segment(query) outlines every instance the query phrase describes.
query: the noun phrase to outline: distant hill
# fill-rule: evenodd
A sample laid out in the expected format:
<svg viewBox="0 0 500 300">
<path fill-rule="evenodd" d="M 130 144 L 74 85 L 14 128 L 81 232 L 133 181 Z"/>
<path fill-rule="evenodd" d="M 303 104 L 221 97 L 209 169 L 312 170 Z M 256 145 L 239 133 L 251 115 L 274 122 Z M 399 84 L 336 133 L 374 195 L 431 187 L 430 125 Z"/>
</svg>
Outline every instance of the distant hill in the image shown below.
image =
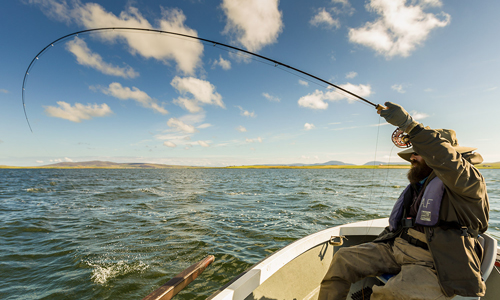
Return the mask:
<svg viewBox="0 0 500 300">
<path fill-rule="evenodd" d="M 128 168 L 133 169 L 153 169 L 176 168 L 190 168 L 190 166 L 166 165 L 162 164 L 142 163 L 118 163 L 106 161 L 87 161 L 85 162 L 64 162 L 40 166 L 42 168 L 111 168 L 124 169 Z"/>
<path fill-rule="evenodd" d="M 282 166 L 287 167 L 285 166 L 294 167 L 300 167 L 317 166 L 336 165 L 354 165 L 352 164 L 346 163 L 339 161 L 329 161 L 324 163 L 308 164 L 299 163 L 289 164 L 264 164 L 254 165 L 257 166 Z"/>
<path fill-rule="evenodd" d="M 406 162 L 394 162 L 390 163 L 379 161 L 371 161 L 364 164 L 362 165 L 366 166 L 381 165 L 410 165 L 410 163 Z"/>
<path fill-rule="evenodd" d="M 198 168 L 204 168 L 206 167 L 193 166 L 171 165 L 147 163 L 118 163 L 106 161 L 87 161 L 83 162 L 64 162 L 40 166 L 28 167 L 20 167 L 0 165 L 0 169 L 5 168 L 9 169 L 14 168 L 55 168 L 97 168 L 120 169 L 175 169 Z M 407 168 L 410 164 L 406 162 L 400 162 L 387 164 L 386 162 L 376 161 L 368 162 L 362 165 L 356 165 L 339 161 L 329 161 L 324 163 L 308 164 L 303 164 L 299 163 L 293 164 L 267 164 L 243 166 L 229 166 L 226 168 L 265 168 L 270 167 L 289 168 L 300 167 L 309 168 L 330 168 L 327 166 L 331 166 L 334 168 L 369 168 L 374 166 L 378 168 L 386 166 L 389 168 Z M 500 162 L 493 163 L 483 163 L 475 166 L 481 169 L 500 169 Z"/>
<path fill-rule="evenodd" d="M 355 164 L 345 163 L 341 161 L 327 161 L 329 162 L 322 163 L 312 164 L 313 166 L 316 165 L 353 165 Z"/>
</svg>

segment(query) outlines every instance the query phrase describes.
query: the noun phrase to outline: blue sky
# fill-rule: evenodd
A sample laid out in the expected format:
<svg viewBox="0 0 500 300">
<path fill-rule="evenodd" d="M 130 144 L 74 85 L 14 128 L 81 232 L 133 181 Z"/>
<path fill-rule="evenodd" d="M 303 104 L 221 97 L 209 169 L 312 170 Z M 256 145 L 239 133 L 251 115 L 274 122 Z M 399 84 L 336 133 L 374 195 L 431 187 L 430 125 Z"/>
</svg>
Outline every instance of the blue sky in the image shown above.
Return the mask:
<svg viewBox="0 0 500 300">
<path fill-rule="evenodd" d="M 78 35 L 56 44 L 40 57 L 30 72 L 26 88 L 26 109 L 33 133 L 26 124 L 21 99 L 22 80 L 29 63 L 43 47 L 60 37 L 79 30 L 110 26 L 153 28 L 184 33 L 228 44 L 266 56 L 310 73 L 355 92 L 375 103 L 394 102 L 401 104 L 427 127 L 455 129 L 460 145 L 477 147 L 487 163 L 500 161 L 498 133 L 500 46 L 499 1 L 380 0 L 360 1 L 337 0 L 283 1 L 268 0 L 178 1 L 85 1 L 24 0 L 4 2 L 0 8 L 0 32 L 2 37 L 0 79 L 0 165 L 34 166 L 64 161 L 106 160 L 117 162 L 146 162 L 181 165 L 216 166 L 256 164 L 317 163 L 335 160 L 358 164 L 374 160 L 398 163 L 397 150 L 389 139 L 394 128 L 380 119 L 373 107 L 346 97 L 342 93 L 249 57 L 196 41 L 160 35 L 118 31 Z"/>
</svg>

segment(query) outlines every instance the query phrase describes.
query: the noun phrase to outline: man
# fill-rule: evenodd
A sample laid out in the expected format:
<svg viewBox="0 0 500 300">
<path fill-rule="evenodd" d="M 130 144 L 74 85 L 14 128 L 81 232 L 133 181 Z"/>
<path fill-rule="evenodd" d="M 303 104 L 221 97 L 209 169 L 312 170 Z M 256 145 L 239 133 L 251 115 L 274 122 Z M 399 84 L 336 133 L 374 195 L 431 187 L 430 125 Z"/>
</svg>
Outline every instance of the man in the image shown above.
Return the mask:
<svg viewBox="0 0 500 300">
<path fill-rule="evenodd" d="M 370 300 L 386 299 L 452 299 L 454 295 L 471 296 L 483 296 L 486 288 L 480 272 L 482 250 L 477 240 L 478 234 L 485 232 L 488 226 L 489 204 L 485 181 L 480 173 L 472 164 L 482 163 L 482 157 L 471 148 L 459 146 L 453 130 L 439 129 L 434 130 L 417 123 L 401 106 L 387 101 L 384 107 L 378 108 L 378 112 L 389 123 L 408 133 L 413 147 L 399 153 L 400 157 L 412 163 L 408 176 L 410 183 L 398 199 L 389 218 L 390 225 L 372 242 L 341 249 L 335 253 L 330 268 L 322 282 L 319 299 L 346 299 L 351 284 L 366 277 L 388 273 L 395 274 L 384 286 L 374 286 Z"/>
</svg>

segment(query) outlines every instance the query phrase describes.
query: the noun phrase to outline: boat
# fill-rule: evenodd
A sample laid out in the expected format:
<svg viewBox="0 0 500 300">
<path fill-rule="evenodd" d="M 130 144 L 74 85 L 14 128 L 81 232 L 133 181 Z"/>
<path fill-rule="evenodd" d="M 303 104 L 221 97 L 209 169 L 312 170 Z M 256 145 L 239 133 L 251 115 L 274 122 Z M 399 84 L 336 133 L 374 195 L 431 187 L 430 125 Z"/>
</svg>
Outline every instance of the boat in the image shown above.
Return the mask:
<svg viewBox="0 0 500 300">
<path fill-rule="evenodd" d="M 388 226 L 388 218 L 384 218 L 352 223 L 329 228 L 302 238 L 277 251 L 239 275 L 206 299 L 209 300 L 317 300 L 319 295 L 320 284 L 330 265 L 334 254 L 338 249 L 372 241 Z M 458 300 L 467 299 L 496 300 L 500 299 L 500 252 L 496 239 L 485 233 L 478 238 L 484 249 L 484 254 L 481 269 L 487 287 L 485 297 L 467 297 L 457 296 L 452 299 Z M 209 256 L 203 260 L 191 266 L 142 300 L 169 300 L 198 276 L 214 260 L 214 256 Z M 369 277 L 352 284 L 347 299 L 359 300 L 368 299 L 373 285 L 384 285 L 393 274 L 384 274 L 376 277 Z"/>
<path fill-rule="evenodd" d="M 281 249 L 261 261 L 241 274 L 210 296 L 206 300 L 274 300 L 293 299 L 314 300 L 318 298 L 320 284 L 330 265 L 334 253 L 341 247 L 347 247 L 374 240 L 388 225 L 388 218 L 357 222 L 333 227 L 310 235 L 300 239 Z M 481 269 L 487 286 L 485 297 L 465 297 L 457 296 L 452 299 L 470 299 L 495 300 L 500 299 L 500 253 L 496 240 L 486 233 L 479 238 L 484 250 L 484 256 Z M 382 285 L 387 281 L 387 275 L 379 277 L 368 277 L 351 285 L 351 289 L 347 299 L 362 299 L 367 286 Z"/>
</svg>

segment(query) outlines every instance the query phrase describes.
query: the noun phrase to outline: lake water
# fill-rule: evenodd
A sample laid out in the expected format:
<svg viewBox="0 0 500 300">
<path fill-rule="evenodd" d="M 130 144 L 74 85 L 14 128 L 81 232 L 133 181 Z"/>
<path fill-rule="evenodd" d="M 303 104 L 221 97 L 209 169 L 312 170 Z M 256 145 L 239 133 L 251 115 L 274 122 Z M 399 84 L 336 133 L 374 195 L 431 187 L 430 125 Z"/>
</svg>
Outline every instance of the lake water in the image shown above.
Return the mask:
<svg viewBox="0 0 500 300">
<path fill-rule="evenodd" d="M 406 184 L 406 170 L 336 169 L 176 169 L 130 170 L 83 169 L 48 170 L 2 169 L 0 173 L 0 299 L 141 299 L 187 267 L 212 253 L 216 260 L 204 273 L 176 297 L 176 299 L 204 299 L 241 272 L 270 254 L 297 239 L 329 227 L 360 220 L 387 217 L 396 199 Z M 489 233 L 500 240 L 500 170 L 481 170 L 487 181 L 491 209 Z"/>
</svg>

